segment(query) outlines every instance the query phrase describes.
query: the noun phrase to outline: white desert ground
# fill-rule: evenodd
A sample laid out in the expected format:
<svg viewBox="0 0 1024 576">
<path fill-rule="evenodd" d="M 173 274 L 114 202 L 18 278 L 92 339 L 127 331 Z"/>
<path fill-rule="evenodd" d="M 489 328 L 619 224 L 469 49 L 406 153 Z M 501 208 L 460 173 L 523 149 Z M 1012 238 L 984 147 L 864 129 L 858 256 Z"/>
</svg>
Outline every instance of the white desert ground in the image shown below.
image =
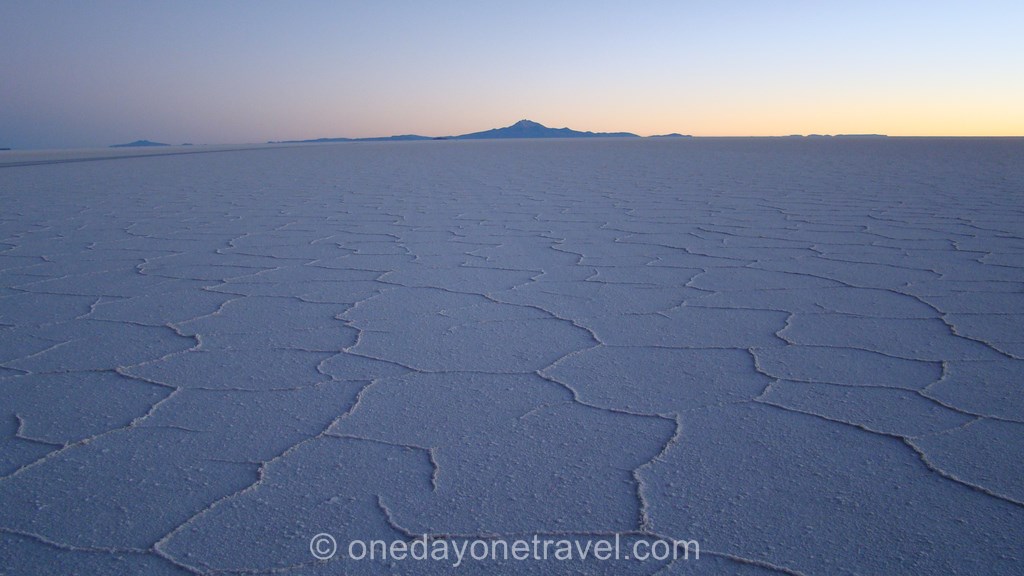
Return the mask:
<svg viewBox="0 0 1024 576">
<path fill-rule="evenodd" d="M 764 574 L 1020 574 L 1024 567 L 1024 145 L 1022 139 L 633 139 L 355 143 L 237 149 L 184 148 L 0 155 L 0 575 L 259 574 Z M 600 538 L 696 540 L 700 559 L 516 560 L 359 560 L 346 556 L 353 541 L 410 541 L 422 535 L 446 544 L 536 537 L 585 542 Z M 310 539 L 323 532 L 337 540 L 338 552 L 330 561 L 313 558 Z"/>
</svg>

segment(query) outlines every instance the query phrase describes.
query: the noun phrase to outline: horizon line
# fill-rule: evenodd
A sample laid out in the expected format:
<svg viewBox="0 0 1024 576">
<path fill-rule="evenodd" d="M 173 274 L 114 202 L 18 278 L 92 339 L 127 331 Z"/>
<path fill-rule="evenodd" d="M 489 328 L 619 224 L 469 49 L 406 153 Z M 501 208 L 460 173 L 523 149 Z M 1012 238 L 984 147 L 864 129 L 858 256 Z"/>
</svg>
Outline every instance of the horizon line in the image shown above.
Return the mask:
<svg viewBox="0 0 1024 576">
<path fill-rule="evenodd" d="M 124 144 L 98 144 L 82 146 L 35 147 L 0 146 L 0 154 L 12 152 L 38 152 L 55 151 L 129 149 L 191 148 L 221 146 L 263 146 L 371 143 L 400 143 L 442 141 L 507 140 L 535 140 L 558 141 L 603 139 L 616 140 L 639 140 L 656 139 L 675 140 L 708 139 L 858 139 L 866 140 L 871 139 L 1024 139 L 1024 135 L 993 135 L 989 134 L 971 135 L 946 134 L 938 135 L 863 133 L 831 133 L 753 135 L 707 135 L 683 134 L 679 137 L 673 137 L 669 134 L 614 136 L 596 136 L 587 138 L 571 137 L 532 137 L 516 138 L 502 137 L 465 139 L 458 136 L 445 136 L 433 137 L 414 134 L 398 134 L 386 136 L 356 137 L 324 137 L 295 140 L 269 140 L 248 142 L 232 141 L 193 143 L 167 143 L 153 141 L 154 145 L 129 146 Z M 421 137 L 416 140 L 399 140 L 404 136 Z"/>
<path fill-rule="evenodd" d="M 165 146 L 244 146 L 268 144 L 328 143 L 332 141 L 339 143 L 358 141 L 442 140 L 455 139 L 568 139 L 604 137 L 627 138 L 681 137 L 690 138 L 879 138 L 1023 138 L 1024 134 L 898 134 L 850 131 L 836 132 L 817 131 L 811 132 L 790 132 L 770 134 L 700 134 L 673 132 L 664 132 L 641 134 L 625 131 L 598 131 L 578 130 L 567 127 L 554 128 L 529 119 L 521 119 L 509 125 L 461 134 L 451 134 L 439 136 L 428 136 L 411 132 L 405 132 L 383 136 L 379 135 L 363 136 L 327 136 L 278 139 L 262 139 L 251 141 L 225 141 L 196 143 L 192 140 L 185 142 L 171 142 L 170 139 L 155 141 L 145 138 L 126 143 L 48 146 L 44 147 L 20 147 L 0 141 L 0 153 L 10 151 L 79 150 L 126 147 Z M 551 135 L 528 136 L 523 131 L 545 131 Z M 496 133 L 494 137 L 482 136 L 489 133 Z M 511 135 L 498 135 L 503 132 Z"/>
</svg>

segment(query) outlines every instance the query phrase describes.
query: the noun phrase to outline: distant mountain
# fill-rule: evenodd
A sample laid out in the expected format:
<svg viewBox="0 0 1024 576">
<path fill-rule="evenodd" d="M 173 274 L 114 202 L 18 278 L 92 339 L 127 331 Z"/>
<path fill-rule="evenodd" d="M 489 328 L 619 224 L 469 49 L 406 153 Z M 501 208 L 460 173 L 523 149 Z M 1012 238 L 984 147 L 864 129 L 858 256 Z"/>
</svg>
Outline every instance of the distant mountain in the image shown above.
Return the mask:
<svg viewBox="0 0 1024 576">
<path fill-rule="evenodd" d="M 685 135 L 677 133 L 669 133 L 671 134 L 657 135 L 652 135 L 648 138 L 693 138 L 693 135 Z"/>
<path fill-rule="evenodd" d="M 138 140 L 133 142 L 129 143 L 110 145 L 111 148 L 139 147 L 149 147 L 166 146 L 170 146 L 169 144 L 149 141 L 147 140 Z"/>
<path fill-rule="evenodd" d="M 326 143 L 349 142 L 354 141 L 354 139 L 341 137 L 331 138 L 324 137 L 322 138 L 301 140 L 269 141 L 266 143 L 271 144 L 281 144 L 304 143 Z"/>
<path fill-rule="evenodd" d="M 304 140 L 271 141 L 267 142 L 271 144 L 294 143 L 326 143 L 349 142 L 397 141 L 410 141 L 431 140 L 435 138 L 411 134 L 405 135 L 398 135 L 382 137 L 348 138 L 343 137 L 329 138 L 323 138 Z"/>
<path fill-rule="evenodd" d="M 370 137 L 353 139 L 356 141 L 411 141 L 430 140 L 434 138 L 413 134 L 408 134 L 404 135 L 398 135 L 383 137 Z"/>
<path fill-rule="evenodd" d="M 884 134 L 837 134 L 833 135 L 829 134 L 814 134 L 802 135 L 797 134 L 785 136 L 782 138 L 805 139 L 830 139 L 834 138 L 839 139 L 884 139 L 889 137 Z"/>
<path fill-rule="evenodd" d="M 457 136 L 453 139 L 500 139 L 523 138 L 581 138 L 604 137 L 639 137 L 635 134 L 626 132 L 583 132 L 565 128 L 550 128 L 538 123 L 528 120 L 522 120 L 510 126 Z"/>
<path fill-rule="evenodd" d="M 567 128 L 550 128 L 529 120 L 521 120 L 511 126 L 455 136 L 430 137 L 412 134 L 383 137 L 355 138 L 338 137 L 334 138 L 322 138 L 306 140 L 273 141 L 267 142 L 272 144 L 291 143 L 327 143 L 350 142 L 383 141 L 455 140 L 484 139 L 550 138 L 583 138 L 606 137 L 640 137 L 636 134 L 625 132 L 588 132 L 578 131 Z M 684 137 L 676 134 L 669 136 Z"/>
</svg>

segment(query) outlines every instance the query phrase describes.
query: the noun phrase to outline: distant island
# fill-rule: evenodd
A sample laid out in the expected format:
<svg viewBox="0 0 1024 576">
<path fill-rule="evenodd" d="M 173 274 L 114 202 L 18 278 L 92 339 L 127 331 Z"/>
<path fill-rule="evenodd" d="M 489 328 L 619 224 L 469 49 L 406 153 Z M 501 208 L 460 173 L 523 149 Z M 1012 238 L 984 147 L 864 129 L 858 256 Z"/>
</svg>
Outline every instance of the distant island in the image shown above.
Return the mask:
<svg viewBox="0 0 1024 576">
<path fill-rule="evenodd" d="M 435 137 L 412 134 L 372 137 L 351 138 L 345 137 L 324 137 L 315 139 L 268 141 L 267 144 L 298 144 L 321 143 L 410 141 L 445 140 L 521 139 L 560 139 L 583 138 L 645 138 L 630 132 L 603 132 L 581 131 L 568 128 L 551 128 L 530 120 L 525 119 L 505 127 L 453 136 L 439 136 Z M 864 134 L 794 134 L 782 136 L 767 136 L 769 138 L 813 140 L 820 139 L 887 139 L 889 135 L 868 133 Z M 110 148 L 149 147 L 164 147 L 173 145 L 149 140 L 138 140 L 128 143 L 111 145 Z M 651 139 L 691 139 L 695 137 L 689 134 L 670 133 L 653 135 L 645 137 Z M 192 143 L 184 143 L 180 146 L 192 146 Z M 11 150 L 1 146 L 0 150 Z"/>
<path fill-rule="evenodd" d="M 433 140 L 438 138 L 427 137 L 416 135 L 394 135 L 396 136 L 378 137 L 354 138 L 337 137 L 302 140 L 270 141 L 268 143 L 272 144 L 291 143 L 326 143 L 349 142 L 395 141 L 406 141 Z"/>
<path fill-rule="evenodd" d="M 170 146 L 169 144 L 149 141 L 150 140 L 139 140 L 129 143 L 111 145 L 110 148 L 142 147 L 151 147 Z"/>
<path fill-rule="evenodd" d="M 605 138 L 614 137 L 641 138 L 637 134 L 626 132 L 601 132 L 579 131 L 568 128 L 550 128 L 530 120 L 522 120 L 510 126 L 455 136 L 431 137 L 411 134 L 381 137 L 359 138 L 323 138 L 303 140 L 270 141 L 271 144 L 294 143 L 324 143 L 347 142 L 392 141 L 445 140 L 506 139 L 541 138 Z M 671 134 L 657 137 L 688 137 L 680 134 Z"/>
<path fill-rule="evenodd" d="M 625 132 L 602 132 L 578 131 L 567 128 L 550 128 L 536 122 L 528 120 L 522 120 L 510 126 L 456 136 L 451 139 L 494 139 L 517 138 L 582 138 L 605 137 L 640 137 L 636 134 Z"/>
<path fill-rule="evenodd" d="M 882 134 L 837 134 L 833 135 L 827 134 L 813 134 L 803 135 L 796 134 L 792 135 L 782 137 L 784 138 L 807 139 L 827 139 L 831 138 L 846 139 L 864 139 L 887 138 L 889 136 Z"/>
</svg>

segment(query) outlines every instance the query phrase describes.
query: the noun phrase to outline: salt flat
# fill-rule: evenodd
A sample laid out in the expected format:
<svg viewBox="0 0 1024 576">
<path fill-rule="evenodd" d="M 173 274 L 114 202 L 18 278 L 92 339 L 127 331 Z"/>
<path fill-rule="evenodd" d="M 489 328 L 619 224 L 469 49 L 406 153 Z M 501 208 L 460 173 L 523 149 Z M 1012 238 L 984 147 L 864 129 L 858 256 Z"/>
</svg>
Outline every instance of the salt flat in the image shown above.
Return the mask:
<svg viewBox="0 0 1024 576">
<path fill-rule="evenodd" d="M 0 574 L 445 574 L 456 570 L 446 561 L 315 561 L 308 546 L 315 533 L 331 533 L 341 545 L 355 539 L 515 537 L 538 534 L 578 540 L 615 535 L 699 540 L 700 560 L 468 562 L 457 571 L 470 574 L 1008 574 L 1021 570 L 1024 516 L 1024 139 L 783 139 L 618 140 L 364 143 L 105 158 L 99 153 L 0 157 L 0 560 Z"/>
</svg>

